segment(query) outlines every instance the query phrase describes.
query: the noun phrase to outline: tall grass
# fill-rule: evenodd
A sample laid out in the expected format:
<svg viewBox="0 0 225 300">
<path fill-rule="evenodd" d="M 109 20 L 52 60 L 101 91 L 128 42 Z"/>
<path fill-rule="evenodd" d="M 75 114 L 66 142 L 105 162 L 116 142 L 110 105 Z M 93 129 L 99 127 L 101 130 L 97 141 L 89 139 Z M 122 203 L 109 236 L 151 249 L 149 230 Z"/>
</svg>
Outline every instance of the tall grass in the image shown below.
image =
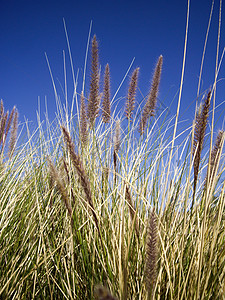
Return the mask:
<svg viewBox="0 0 225 300">
<path fill-rule="evenodd" d="M 58 116 L 52 123 L 46 119 L 46 128 L 40 121 L 37 130 L 31 134 L 27 125 L 27 142 L 16 145 L 18 116 L 15 107 L 10 115 L 4 112 L 3 101 L 1 105 L 1 116 L 0 215 L 0 299 L 225 299 L 225 254 L 224 239 L 225 206 L 224 158 L 223 147 L 225 135 L 221 128 L 216 138 L 207 125 L 209 112 L 209 121 L 214 113 L 215 105 L 209 110 L 210 101 L 215 96 L 216 84 L 212 83 L 213 87 L 205 102 L 196 108 L 196 118 L 191 126 L 185 129 L 181 134 L 177 134 L 177 129 L 182 88 L 182 79 L 177 113 L 175 118 L 168 119 L 166 110 L 159 115 L 156 110 L 162 63 L 162 55 L 158 60 L 146 104 L 142 110 L 135 104 L 139 68 L 134 70 L 128 88 L 127 100 L 124 104 L 124 117 L 112 110 L 109 65 L 105 67 L 103 97 L 100 92 L 99 82 L 100 76 L 97 40 L 95 35 L 91 43 L 92 53 L 91 82 L 90 93 L 85 96 L 84 89 L 79 93 L 75 90 L 73 98 L 78 108 L 76 114 L 62 109 L 63 105 L 58 99 Z M 212 137 L 203 142 L 206 134 Z M 6 138 L 11 127 L 11 137 Z"/>
</svg>

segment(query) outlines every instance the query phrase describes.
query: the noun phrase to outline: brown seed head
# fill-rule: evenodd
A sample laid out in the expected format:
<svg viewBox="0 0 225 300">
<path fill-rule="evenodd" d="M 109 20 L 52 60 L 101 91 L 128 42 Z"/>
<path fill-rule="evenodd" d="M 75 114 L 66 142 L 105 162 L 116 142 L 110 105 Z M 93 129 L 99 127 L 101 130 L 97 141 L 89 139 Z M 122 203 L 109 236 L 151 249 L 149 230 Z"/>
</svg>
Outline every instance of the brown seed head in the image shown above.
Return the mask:
<svg viewBox="0 0 225 300">
<path fill-rule="evenodd" d="M 104 81 L 104 85 L 103 100 L 102 107 L 103 105 L 102 114 L 102 118 L 104 123 L 109 123 L 110 121 L 111 108 L 110 105 L 110 74 L 109 65 L 107 64 L 105 68 Z"/>
<path fill-rule="evenodd" d="M 91 191 L 89 178 L 84 169 L 83 164 L 78 154 L 75 153 L 75 147 L 68 132 L 65 127 L 62 126 L 63 137 L 70 155 L 71 159 L 72 162 L 77 171 L 79 177 L 81 181 L 81 184 L 86 195 L 87 203 L 88 203 L 92 213 L 97 228 L 100 234 L 99 224 L 97 216 L 94 209 L 94 204 L 93 204 Z"/>
<path fill-rule="evenodd" d="M 222 130 L 220 130 L 217 135 L 215 143 L 211 153 L 211 157 L 210 166 L 208 166 L 206 179 L 205 182 L 205 186 L 208 174 L 210 171 L 209 177 L 209 181 L 213 180 L 214 176 L 216 176 L 216 171 L 218 167 L 220 161 L 221 153 L 222 153 L 225 136 L 225 132 Z"/>
<path fill-rule="evenodd" d="M 151 87 L 149 95 L 146 103 L 143 109 L 143 110 L 139 126 L 139 131 L 141 135 L 144 133 L 145 128 L 147 124 L 148 118 L 151 116 L 155 116 L 155 112 L 157 100 L 158 93 L 160 80 L 161 78 L 162 65 L 163 61 L 163 56 L 161 55 L 158 60 L 154 73 Z"/>
<path fill-rule="evenodd" d="M 8 156 L 11 157 L 13 154 L 15 147 L 17 137 L 18 125 L 18 111 L 15 109 L 14 117 L 12 123 L 12 125 L 10 133 L 9 147 L 8 154 L 9 152 Z"/>
<path fill-rule="evenodd" d="M 194 192 L 195 192 L 197 184 L 197 180 L 198 176 L 200 162 L 201 158 L 201 154 L 203 147 L 207 124 L 211 98 L 211 91 L 209 91 L 206 99 L 203 105 L 201 105 L 196 117 L 195 131 L 194 134 L 193 152 L 194 160 Z"/>
<path fill-rule="evenodd" d="M 57 184 L 57 187 L 61 195 L 63 201 L 66 207 L 69 214 L 70 218 L 72 218 L 72 209 L 69 198 L 62 182 L 61 177 L 54 165 L 52 161 L 49 159 L 47 159 L 50 172 L 51 180 Z"/>
<path fill-rule="evenodd" d="M 86 145 L 87 143 L 88 134 L 87 127 L 87 118 L 85 102 L 83 91 L 82 90 L 80 101 L 80 139 L 83 145 Z"/>
<path fill-rule="evenodd" d="M 94 123 L 95 120 L 98 114 L 99 108 L 99 61 L 98 48 L 98 44 L 96 39 L 96 35 L 93 36 L 92 42 L 91 57 L 92 55 L 91 72 L 90 92 L 88 106 L 88 112 L 87 110 L 89 120 L 92 127 L 93 127 Z"/>
<path fill-rule="evenodd" d="M 5 132 L 5 139 L 7 136 L 9 131 L 13 118 L 15 110 L 16 109 L 15 106 L 14 106 L 9 116 Z"/>
<path fill-rule="evenodd" d="M 125 112 L 127 119 L 131 119 L 134 108 L 135 102 L 136 91 L 137 87 L 139 71 L 139 68 L 136 68 L 133 72 L 131 78 L 128 91 L 126 106 Z"/>
<path fill-rule="evenodd" d="M 5 129 L 8 117 L 9 112 L 7 111 L 5 115 L 3 111 L 3 115 L 0 121 L 0 146 L 1 144 L 2 142 L 3 144 L 2 148 L 3 146 L 4 148 L 5 138 Z"/>
<path fill-rule="evenodd" d="M 157 219 L 155 211 L 153 210 L 150 214 L 148 222 L 147 234 L 146 243 L 146 249 L 145 270 L 145 279 L 146 289 L 149 293 L 155 284 L 157 276 L 157 269 L 158 249 L 158 232 Z"/>
</svg>

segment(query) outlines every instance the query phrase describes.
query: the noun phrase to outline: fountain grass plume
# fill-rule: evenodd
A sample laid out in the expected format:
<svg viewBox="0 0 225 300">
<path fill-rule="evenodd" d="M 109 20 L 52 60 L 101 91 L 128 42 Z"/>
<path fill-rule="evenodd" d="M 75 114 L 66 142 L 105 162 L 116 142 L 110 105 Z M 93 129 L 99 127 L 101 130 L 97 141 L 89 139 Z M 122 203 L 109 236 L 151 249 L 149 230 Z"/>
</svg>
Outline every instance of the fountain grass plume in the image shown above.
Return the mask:
<svg viewBox="0 0 225 300">
<path fill-rule="evenodd" d="M 14 106 L 11 112 L 7 111 L 8 112 L 4 113 L 4 107 L 3 100 L 1 100 L 0 109 L 0 145 L 2 144 L 1 152 L 3 153 L 5 146 L 6 140 L 10 129 L 11 127 L 11 138 L 13 134 L 14 136 L 14 138 L 12 139 L 16 140 L 17 124 L 18 113 L 16 111 L 16 107 Z M 9 150 L 11 146 L 14 146 L 14 141 L 11 140 L 9 144 Z M 10 143 L 12 142 L 12 144 L 10 147 Z"/>
<path fill-rule="evenodd" d="M 98 115 L 99 109 L 100 96 L 99 93 L 99 63 L 98 44 L 96 36 L 95 34 L 92 40 L 91 57 L 91 75 L 90 88 L 90 92 L 88 102 L 87 114 L 91 127 L 95 126 L 94 125 L 95 120 Z"/>
<path fill-rule="evenodd" d="M 149 117 L 154 116 L 155 116 L 155 112 L 156 108 L 157 98 L 159 87 L 161 76 L 162 67 L 163 61 L 163 57 L 161 54 L 158 60 L 154 73 L 151 87 L 150 92 L 144 107 L 142 113 L 139 126 L 139 132 L 141 135 L 143 134 L 147 124 Z"/>
<path fill-rule="evenodd" d="M 80 136 L 81 143 L 85 146 L 87 143 L 88 138 L 87 123 L 87 119 L 86 108 L 84 96 L 83 91 L 81 92 L 80 103 Z"/>
<path fill-rule="evenodd" d="M 71 226 L 72 224 L 72 209 L 69 197 L 68 196 L 67 191 L 66 191 L 63 183 L 61 179 L 61 176 L 56 168 L 50 158 L 47 159 L 50 172 L 51 180 L 54 182 L 56 182 L 57 187 L 59 191 L 63 201 L 66 207 L 71 220 Z"/>
<path fill-rule="evenodd" d="M 5 140 L 5 129 L 8 117 L 8 112 L 9 114 L 8 110 L 5 115 L 3 111 L 3 113 L 0 123 L 0 146 L 2 143 L 2 151 L 3 151 Z"/>
<path fill-rule="evenodd" d="M 139 68 L 136 68 L 133 72 L 131 78 L 128 90 L 127 100 L 126 103 L 125 114 L 128 120 L 132 118 L 132 114 L 135 106 L 135 100 L 137 85 L 138 82 Z"/>
<path fill-rule="evenodd" d="M 16 143 L 18 127 L 18 112 L 15 108 L 15 111 L 12 123 L 10 134 L 9 146 L 8 151 L 8 156 L 11 157 L 12 157 L 12 156 L 14 152 Z"/>
<path fill-rule="evenodd" d="M 92 199 L 92 195 L 90 186 L 90 182 L 86 173 L 84 169 L 83 164 L 78 154 L 75 153 L 75 147 L 72 141 L 69 133 L 64 126 L 62 126 L 62 130 L 64 139 L 67 149 L 69 152 L 71 159 L 72 162 L 75 168 L 76 169 L 81 182 L 82 187 L 85 193 L 87 201 L 91 210 L 96 226 L 101 238 L 100 230 L 99 226 L 99 222 L 95 211 L 94 206 Z"/>
<path fill-rule="evenodd" d="M 104 123 L 109 123 L 110 121 L 111 110 L 110 97 L 110 73 L 109 64 L 107 64 L 105 68 L 104 79 L 103 99 L 102 106 L 102 119 Z"/>
<path fill-rule="evenodd" d="M 205 100 L 203 104 L 201 104 L 199 108 L 196 116 L 195 127 L 194 135 L 193 148 L 193 152 L 192 152 L 194 159 L 194 180 L 193 199 L 191 209 L 192 209 L 194 204 L 195 198 L 199 168 L 200 163 L 201 159 L 201 154 L 203 147 L 206 130 L 210 105 L 211 99 L 211 91 L 209 91 Z"/>
<path fill-rule="evenodd" d="M 157 271 L 158 249 L 158 232 L 157 217 L 154 209 L 153 209 L 150 214 L 148 221 L 147 230 L 146 244 L 146 248 L 145 253 L 146 253 L 145 260 L 145 286 L 148 293 L 148 297 L 150 300 L 152 296 L 153 298 L 153 293 L 156 281 L 157 275 Z"/>
<path fill-rule="evenodd" d="M 11 125 L 14 117 L 15 110 L 16 110 L 15 106 L 14 106 L 9 116 L 5 132 L 5 139 L 6 139 Z"/>
<path fill-rule="evenodd" d="M 210 162 L 208 166 L 207 173 L 205 180 L 205 187 L 206 189 L 207 179 L 212 183 L 213 180 L 216 176 L 216 174 L 219 164 L 223 148 L 224 141 L 225 135 L 224 130 L 219 130 L 219 132 L 218 132 L 214 146 L 211 152 L 210 158 Z"/>
</svg>

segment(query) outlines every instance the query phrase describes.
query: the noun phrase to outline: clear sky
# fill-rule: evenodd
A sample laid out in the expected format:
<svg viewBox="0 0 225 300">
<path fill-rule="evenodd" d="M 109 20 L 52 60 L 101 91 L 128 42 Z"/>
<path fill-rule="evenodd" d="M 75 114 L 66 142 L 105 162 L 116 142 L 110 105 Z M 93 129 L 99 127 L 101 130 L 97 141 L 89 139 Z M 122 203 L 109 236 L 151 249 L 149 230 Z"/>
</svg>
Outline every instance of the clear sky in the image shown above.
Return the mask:
<svg viewBox="0 0 225 300">
<path fill-rule="evenodd" d="M 6 108 L 10 110 L 16 105 L 20 114 L 20 121 L 24 121 L 24 116 L 30 120 L 36 120 L 36 112 L 38 105 L 38 97 L 40 97 L 41 111 L 45 112 L 45 96 L 47 99 L 49 114 L 52 119 L 56 110 L 54 93 L 45 56 L 46 51 L 57 86 L 57 90 L 63 100 L 63 95 L 59 82 L 64 86 L 63 63 L 63 49 L 65 51 L 68 70 L 69 102 L 73 93 L 69 63 L 69 57 L 63 23 L 63 18 L 65 19 L 71 47 L 75 73 L 79 68 L 78 93 L 82 88 L 82 75 L 87 41 L 90 24 L 92 19 L 92 37 L 95 33 L 99 42 L 100 62 L 102 69 L 109 62 L 111 72 L 112 88 L 112 95 L 116 91 L 134 56 L 136 58 L 129 74 L 139 65 L 140 69 L 139 87 L 144 96 L 148 93 L 153 70 L 158 57 L 162 54 L 164 59 L 159 98 L 164 107 L 169 106 L 179 88 L 181 73 L 186 22 L 187 0 L 161 0 L 153 1 L 149 0 L 129 1 L 108 0 L 100 1 L 43 0 L 33 1 L 0 0 L 0 96 L 3 100 Z M 181 119 L 189 119 L 190 123 L 194 116 L 195 100 L 197 92 L 198 78 L 206 31 L 211 8 L 211 0 L 191 0 L 187 55 L 181 110 Z M 215 1 L 203 72 L 201 93 L 213 84 L 215 69 L 219 8 L 219 0 Z M 217 89 L 216 105 L 224 102 L 225 98 L 225 63 L 222 62 Z M 222 8 L 222 19 L 220 57 L 225 44 L 225 2 Z M 217 110 L 217 119 L 221 113 L 220 128 L 223 124 L 225 104 L 222 104 Z M 127 78 L 120 92 L 120 96 L 126 95 L 129 78 Z M 176 113 L 176 106 L 178 97 L 176 97 L 171 108 L 171 116 Z M 142 96 L 138 94 L 137 101 L 141 102 Z"/>
</svg>

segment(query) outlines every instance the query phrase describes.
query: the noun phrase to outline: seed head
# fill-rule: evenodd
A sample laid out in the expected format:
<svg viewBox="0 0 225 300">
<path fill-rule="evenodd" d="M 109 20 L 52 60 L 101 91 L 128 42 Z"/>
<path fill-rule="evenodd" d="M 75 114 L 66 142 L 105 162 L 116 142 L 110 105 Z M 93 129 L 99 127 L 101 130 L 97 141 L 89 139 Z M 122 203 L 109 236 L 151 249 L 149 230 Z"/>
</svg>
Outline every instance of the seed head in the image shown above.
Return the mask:
<svg viewBox="0 0 225 300">
<path fill-rule="evenodd" d="M 86 145 L 87 143 L 88 134 L 87 129 L 87 118 L 85 102 L 83 91 L 82 90 L 80 101 L 80 139 L 83 145 Z"/>
<path fill-rule="evenodd" d="M 126 107 L 125 111 L 127 119 L 131 119 L 134 108 L 135 102 L 136 91 L 137 87 L 139 71 L 139 68 L 136 68 L 133 72 L 131 78 L 129 86 L 127 98 Z"/>
<path fill-rule="evenodd" d="M 91 57 L 92 55 L 91 72 L 90 92 L 88 106 L 88 117 L 91 125 L 93 128 L 94 122 L 98 114 L 99 108 L 99 64 L 98 45 L 96 35 L 93 36 L 92 42 Z"/>
<path fill-rule="evenodd" d="M 102 114 L 102 118 L 104 123 L 109 123 L 110 121 L 111 108 L 110 105 L 110 71 L 108 63 L 105 68 L 104 81 L 104 85 L 103 100 L 102 107 L 103 105 Z"/>
<path fill-rule="evenodd" d="M 155 112 L 157 100 L 158 91 L 159 89 L 159 85 L 161 77 L 162 66 L 163 60 L 163 56 L 161 55 L 158 60 L 155 70 L 151 87 L 149 95 L 146 103 L 143 109 L 143 110 L 139 126 L 139 131 L 141 135 L 144 133 L 145 128 L 147 124 L 148 118 L 151 116 L 155 116 Z"/>
</svg>

